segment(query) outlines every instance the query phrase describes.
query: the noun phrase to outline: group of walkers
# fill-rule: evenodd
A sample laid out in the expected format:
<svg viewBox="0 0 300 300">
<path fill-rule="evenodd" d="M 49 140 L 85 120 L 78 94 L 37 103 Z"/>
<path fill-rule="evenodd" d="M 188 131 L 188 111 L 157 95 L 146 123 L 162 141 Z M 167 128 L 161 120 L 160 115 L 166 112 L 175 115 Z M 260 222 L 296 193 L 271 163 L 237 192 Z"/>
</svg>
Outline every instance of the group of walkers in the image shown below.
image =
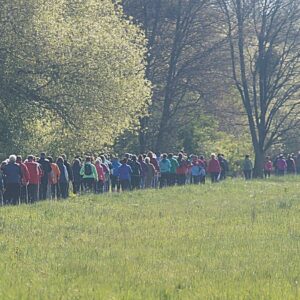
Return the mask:
<svg viewBox="0 0 300 300">
<path fill-rule="evenodd" d="M 300 174 L 300 151 L 297 157 L 293 154 L 288 154 L 286 159 L 283 154 L 276 156 L 272 161 L 270 156 L 266 156 L 263 168 L 263 174 L 265 178 L 269 178 L 273 172 L 277 176 L 283 176 L 286 174 L 291 175 Z M 244 177 L 247 181 L 252 178 L 253 164 L 251 159 L 249 155 L 246 155 L 242 165 L 243 169 Z"/>
<path fill-rule="evenodd" d="M 61 155 L 56 161 L 45 153 L 41 153 L 39 159 L 30 154 L 24 161 L 21 156 L 12 155 L 6 160 L 2 162 L 0 169 L 0 199 L 2 204 L 16 205 L 20 203 L 26 203 L 31 204 L 39 200 L 54 199 L 67 199 L 71 190 L 75 194 L 90 192 L 98 194 L 108 192 L 116 192 L 139 189 L 162 188 L 169 186 L 192 184 L 204 184 L 209 173 L 212 183 L 225 179 L 229 171 L 228 163 L 223 154 L 212 154 L 207 162 L 203 156 L 192 155 L 188 156 L 182 152 L 177 155 L 148 152 L 147 154 L 134 155 L 126 154 L 122 160 L 102 154 L 98 157 L 86 156 L 84 160 L 76 156 L 71 165 L 68 161 L 66 155 Z M 267 156 L 264 168 L 265 177 L 269 177 L 274 169 L 276 175 L 300 172 L 300 160 L 289 155 L 286 160 L 282 154 L 273 161 Z M 247 154 L 242 165 L 245 179 L 248 180 L 252 178 L 253 163 Z M 299 160 L 299 170 L 296 168 Z"/>
</svg>

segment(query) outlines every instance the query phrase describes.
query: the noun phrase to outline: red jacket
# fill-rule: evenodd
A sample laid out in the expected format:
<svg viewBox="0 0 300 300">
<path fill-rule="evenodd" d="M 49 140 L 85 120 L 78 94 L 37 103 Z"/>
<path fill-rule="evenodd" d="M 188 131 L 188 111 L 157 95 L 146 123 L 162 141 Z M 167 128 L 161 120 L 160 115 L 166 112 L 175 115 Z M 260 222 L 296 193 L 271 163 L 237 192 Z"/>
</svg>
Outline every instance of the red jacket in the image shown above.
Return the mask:
<svg viewBox="0 0 300 300">
<path fill-rule="evenodd" d="M 208 163 L 208 167 L 207 171 L 210 173 L 220 173 L 221 171 L 221 169 L 219 161 L 216 159 L 210 159 Z"/>
<path fill-rule="evenodd" d="M 156 159 L 152 157 L 151 159 L 150 157 L 150 163 L 154 165 L 156 171 L 159 172 L 160 170 L 158 163 Z"/>
<path fill-rule="evenodd" d="M 180 160 L 182 161 L 178 161 L 179 165 L 176 170 L 176 173 L 179 175 L 185 175 L 188 171 L 189 165 L 188 161 L 187 161 L 184 159 Z"/>
<path fill-rule="evenodd" d="M 34 162 L 26 162 L 25 164 L 28 170 L 29 174 L 29 184 L 38 184 L 40 183 L 41 173 L 40 168 L 38 163 Z"/>
<path fill-rule="evenodd" d="M 30 180 L 30 175 L 27 167 L 24 163 L 21 162 L 17 164 L 19 165 L 21 169 L 22 177 L 21 179 L 22 185 L 28 185 L 28 184 Z"/>
</svg>

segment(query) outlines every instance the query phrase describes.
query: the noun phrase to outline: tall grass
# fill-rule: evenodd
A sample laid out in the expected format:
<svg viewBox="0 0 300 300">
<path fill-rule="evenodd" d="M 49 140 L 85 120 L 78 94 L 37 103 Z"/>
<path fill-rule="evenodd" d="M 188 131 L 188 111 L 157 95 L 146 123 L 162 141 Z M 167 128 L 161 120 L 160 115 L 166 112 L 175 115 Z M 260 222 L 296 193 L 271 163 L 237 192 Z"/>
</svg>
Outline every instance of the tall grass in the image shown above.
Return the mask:
<svg viewBox="0 0 300 300">
<path fill-rule="evenodd" d="M 74 197 L 68 201 L 39 203 L 32 206 L 4 207 L 0 209 L 0 299 L 300 299 L 300 179 L 296 178 L 261 181 L 245 182 L 241 180 L 232 180 L 216 185 L 178 187 L 164 190 L 137 191 L 133 193 L 98 196 Z"/>
</svg>

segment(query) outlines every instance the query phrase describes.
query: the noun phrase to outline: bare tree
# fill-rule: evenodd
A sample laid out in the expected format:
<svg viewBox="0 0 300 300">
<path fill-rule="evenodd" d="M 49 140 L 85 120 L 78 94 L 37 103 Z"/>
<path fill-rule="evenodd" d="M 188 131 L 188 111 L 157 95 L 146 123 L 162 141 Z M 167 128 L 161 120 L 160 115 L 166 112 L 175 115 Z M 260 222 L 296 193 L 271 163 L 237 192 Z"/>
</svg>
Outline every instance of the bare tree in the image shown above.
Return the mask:
<svg viewBox="0 0 300 300">
<path fill-rule="evenodd" d="M 208 0 L 169 0 L 165 1 L 157 0 L 150 1 L 144 0 L 126 0 L 123 4 L 128 15 L 133 15 L 136 20 L 142 24 L 149 41 L 148 47 L 149 51 L 147 77 L 153 84 L 153 101 L 149 108 L 149 117 L 140 119 L 140 148 L 142 153 L 148 145 L 159 150 L 171 150 L 178 133 L 179 129 L 187 125 L 191 119 L 198 117 L 203 110 L 201 104 L 208 93 L 217 91 L 210 83 L 217 77 L 212 71 L 215 61 L 213 55 L 220 46 L 220 36 L 216 34 L 218 27 L 215 21 L 215 16 Z"/>
<path fill-rule="evenodd" d="M 247 114 L 248 122 L 255 154 L 254 176 L 261 176 L 262 174 L 264 156 L 271 146 L 284 139 L 288 131 L 300 125 L 300 120 L 298 116 L 300 101 L 300 21 L 300 4 L 298 0 L 221 0 L 219 4 L 223 14 L 226 31 L 228 37 L 231 56 L 233 79 L 241 97 L 244 108 Z"/>
</svg>

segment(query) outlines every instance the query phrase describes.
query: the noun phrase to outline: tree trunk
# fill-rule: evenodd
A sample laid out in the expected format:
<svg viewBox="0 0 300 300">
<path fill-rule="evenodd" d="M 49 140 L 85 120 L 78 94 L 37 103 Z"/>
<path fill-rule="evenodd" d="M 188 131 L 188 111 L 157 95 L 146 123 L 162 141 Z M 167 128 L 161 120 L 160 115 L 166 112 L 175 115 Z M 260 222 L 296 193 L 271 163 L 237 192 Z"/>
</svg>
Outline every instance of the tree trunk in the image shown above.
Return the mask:
<svg viewBox="0 0 300 300">
<path fill-rule="evenodd" d="M 146 134 L 148 123 L 149 117 L 147 116 L 145 117 L 141 117 L 139 121 L 140 122 L 139 137 L 139 143 L 140 153 L 145 153 L 147 145 L 147 134 Z"/>
<path fill-rule="evenodd" d="M 255 152 L 255 160 L 254 164 L 253 177 L 256 178 L 263 178 L 263 171 L 265 155 L 264 151 L 258 147 L 256 147 Z"/>
</svg>

